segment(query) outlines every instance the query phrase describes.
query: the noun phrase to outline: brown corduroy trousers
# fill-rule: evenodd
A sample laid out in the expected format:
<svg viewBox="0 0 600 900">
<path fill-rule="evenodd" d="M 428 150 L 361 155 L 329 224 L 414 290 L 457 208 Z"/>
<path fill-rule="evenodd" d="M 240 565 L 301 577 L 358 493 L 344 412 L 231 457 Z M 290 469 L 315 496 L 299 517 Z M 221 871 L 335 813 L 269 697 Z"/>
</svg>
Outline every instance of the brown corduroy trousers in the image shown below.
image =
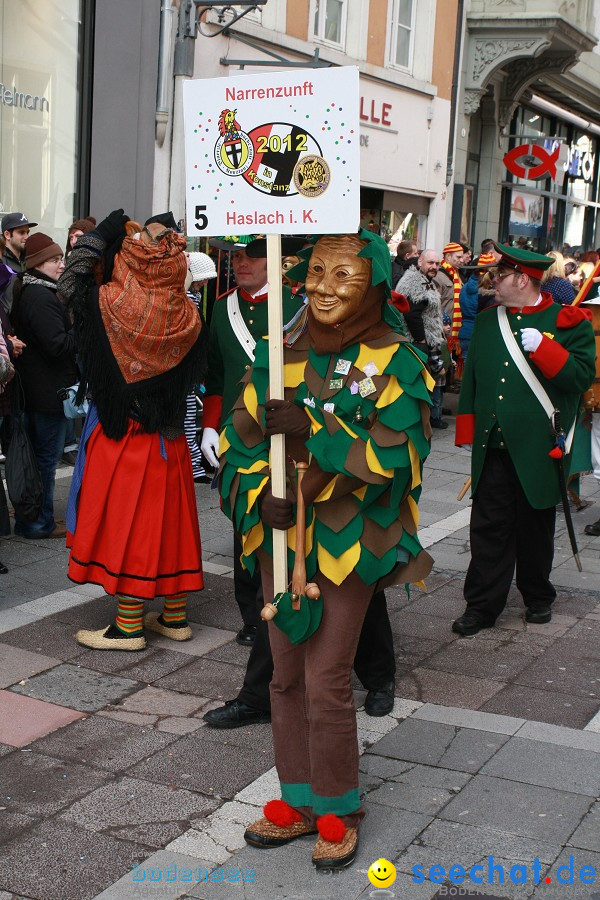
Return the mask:
<svg viewBox="0 0 600 900">
<path fill-rule="evenodd" d="M 274 661 L 274 673 L 270 688 L 275 761 L 282 789 L 282 798 L 298 809 L 310 825 L 314 824 L 315 818 L 328 812 L 338 814 L 347 825 L 356 825 L 363 817 L 358 791 L 358 755 L 356 712 L 351 682 L 353 663 L 363 621 L 375 587 L 367 585 L 353 572 L 339 587 L 319 573 L 316 578 L 324 599 L 322 622 L 316 632 L 302 644 L 295 645 L 273 622 L 269 622 L 269 635 Z M 265 603 L 273 599 L 273 578 L 263 571 L 262 576 Z"/>
</svg>

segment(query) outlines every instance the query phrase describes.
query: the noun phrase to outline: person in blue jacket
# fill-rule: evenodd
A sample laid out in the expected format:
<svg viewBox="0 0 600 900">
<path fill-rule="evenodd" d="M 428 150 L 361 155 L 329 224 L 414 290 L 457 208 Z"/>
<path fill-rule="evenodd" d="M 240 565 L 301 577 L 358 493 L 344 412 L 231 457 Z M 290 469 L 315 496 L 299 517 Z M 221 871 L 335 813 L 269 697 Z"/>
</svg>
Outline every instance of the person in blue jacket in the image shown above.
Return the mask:
<svg viewBox="0 0 600 900">
<path fill-rule="evenodd" d="M 459 299 L 462 316 L 462 322 L 458 335 L 463 358 L 465 363 L 475 323 L 475 318 L 478 312 L 495 301 L 495 292 L 491 287 L 488 272 L 491 266 L 495 266 L 496 258 L 492 253 L 485 253 L 480 256 L 474 271 L 463 286 L 460 293 Z"/>
</svg>

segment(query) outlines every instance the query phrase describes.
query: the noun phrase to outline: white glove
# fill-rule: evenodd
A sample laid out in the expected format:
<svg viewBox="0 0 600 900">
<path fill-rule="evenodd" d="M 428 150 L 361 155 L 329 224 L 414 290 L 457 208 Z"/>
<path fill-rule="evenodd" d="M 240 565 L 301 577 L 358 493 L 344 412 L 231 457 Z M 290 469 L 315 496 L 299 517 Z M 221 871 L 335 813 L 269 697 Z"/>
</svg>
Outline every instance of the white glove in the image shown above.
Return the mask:
<svg viewBox="0 0 600 900">
<path fill-rule="evenodd" d="M 219 434 L 214 428 L 207 427 L 203 429 L 201 443 L 201 450 L 204 456 L 211 466 L 215 468 L 219 467 Z"/>
<path fill-rule="evenodd" d="M 532 328 L 521 329 L 521 336 L 523 349 L 527 352 L 535 352 L 542 341 L 542 334 L 538 329 Z"/>
</svg>

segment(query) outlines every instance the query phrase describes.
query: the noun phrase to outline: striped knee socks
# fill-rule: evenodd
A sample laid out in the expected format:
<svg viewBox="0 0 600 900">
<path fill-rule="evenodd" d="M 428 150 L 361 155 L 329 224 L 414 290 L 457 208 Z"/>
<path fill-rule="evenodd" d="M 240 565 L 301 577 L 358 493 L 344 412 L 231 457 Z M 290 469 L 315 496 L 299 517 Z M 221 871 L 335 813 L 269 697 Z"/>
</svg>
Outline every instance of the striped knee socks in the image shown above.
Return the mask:
<svg viewBox="0 0 600 900">
<path fill-rule="evenodd" d="M 136 599 L 118 594 L 118 605 L 116 619 L 116 628 L 121 632 L 129 637 L 136 637 L 143 635 L 143 616 L 144 602 Z"/>
<path fill-rule="evenodd" d="M 187 626 L 187 615 L 186 611 L 187 601 L 187 595 L 184 593 L 171 597 L 165 598 L 163 611 L 160 618 L 165 626 L 176 628 Z"/>
</svg>

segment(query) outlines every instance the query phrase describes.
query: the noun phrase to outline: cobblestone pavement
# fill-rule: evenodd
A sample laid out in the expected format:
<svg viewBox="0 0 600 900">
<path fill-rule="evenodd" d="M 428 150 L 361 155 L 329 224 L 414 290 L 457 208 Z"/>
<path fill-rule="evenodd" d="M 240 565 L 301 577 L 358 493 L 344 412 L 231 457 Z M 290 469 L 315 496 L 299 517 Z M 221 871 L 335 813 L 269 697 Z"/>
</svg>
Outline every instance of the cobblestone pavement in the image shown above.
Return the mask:
<svg viewBox="0 0 600 900">
<path fill-rule="evenodd" d="M 277 791 L 269 725 L 255 726 L 223 732 L 204 727 L 203 712 L 236 695 L 243 678 L 248 652 L 233 641 L 241 622 L 233 596 L 231 532 L 210 486 L 196 487 L 207 575 L 205 590 L 189 599 L 194 640 L 178 645 L 150 633 L 147 650 L 134 654 L 85 650 L 73 640 L 77 627 L 100 627 L 110 621 L 116 604 L 94 586 L 73 586 L 66 577 L 66 550 L 56 541 L 2 540 L 0 555 L 11 571 L 0 582 L 0 900 L 128 900 L 132 898 L 249 898 L 345 900 L 361 897 L 429 898 L 463 896 L 600 899 L 600 540 L 583 536 L 583 526 L 598 517 L 600 492 L 590 475 L 583 479 L 582 495 L 596 502 L 574 516 L 584 570 L 580 575 L 570 557 L 562 514 L 557 527 L 555 580 L 559 593 L 551 625 L 526 627 L 516 589 L 496 627 L 465 640 L 452 634 L 449 623 L 463 609 L 462 581 L 468 562 L 469 502 L 455 500 L 469 470 L 469 456 L 453 447 L 453 428 L 434 434 L 421 505 L 421 536 L 436 561 L 425 591 L 387 591 L 397 659 L 396 702 L 391 716 L 370 719 L 360 707 L 365 695 L 356 681 L 362 784 L 367 812 L 356 863 L 342 874 L 316 874 L 311 864 L 311 837 L 267 853 L 244 846 L 243 829 Z M 371 887 L 366 869 L 380 856 L 394 863 L 398 877 L 386 890 Z M 71 470 L 63 468 L 57 482 L 57 514 L 63 514 Z M 452 884 L 451 867 L 463 866 L 466 881 Z"/>
</svg>

